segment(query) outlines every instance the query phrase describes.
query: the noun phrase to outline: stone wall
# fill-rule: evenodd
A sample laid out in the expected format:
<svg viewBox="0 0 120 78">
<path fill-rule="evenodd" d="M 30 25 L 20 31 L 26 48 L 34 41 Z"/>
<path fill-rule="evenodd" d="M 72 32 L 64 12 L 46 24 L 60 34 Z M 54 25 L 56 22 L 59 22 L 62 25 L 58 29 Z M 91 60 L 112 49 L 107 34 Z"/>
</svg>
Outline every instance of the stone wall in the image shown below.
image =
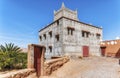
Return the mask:
<svg viewBox="0 0 120 78">
<path fill-rule="evenodd" d="M 8 73 L 1 75 L 0 74 L 0 78 L 24 78 L 34 73 L 36 71 L 33 69 L 24 69 L 20 70 Z"/>
<path fill-rule="evenodd" d="M 46 47 L 45 57 L 47 58 L 51 58 L 51 56 L 58 56 L 62 55 L 61 51 L 62 53 L 62 20 L 61 18 L 58 22 L 60 23 L 58 25 L 57 22 L 55 22 L 47 26 L 46 29 L 43 30 L 39 32 L 39 37 L 40 35 L 42 39 L 39 39 L 40 43 L 38 44 L 43 45 Z M 56 35 L 59 35 L 59 39 L 57 42 Z M 49 32 L 52 32 L 52 36 L 51 38 Z M 52 50 L 51 52 L 49 46 L 53 47 L 52 48 Z M 44 34 L 46 34 L 46 39 L 44 38 Z"/>
<path fill-rule="evenodd" d="M 63 21 L 63 33 L 64 33 L 62 37 L 63 37 L 63 45 L 64 43 L 63 47 L 63 51 L 68 54 L 73 53 L 79 53 L 79 55 L 83 55 L 83 46 L 88 46 L 89 48 L 89 54 L 92 55 L 100 56 L 100 40 L 102 40 L 102 29 L 98 27 L 95 27 L 89 24 L 85 24 L 81 22 L 75 21 L 70 19 L 64 18 Z M 68 34 L 68 27 L 73 28 L 74 28 L 73 34 L 71 35 L 72 34 Z M 88 38 L 86 33 L 84 34 L 84 38 L 82 35 L 82 31 L 86 31 L 89 32 Z M 97 38 L 96 34 L 100 34 L 100 38 Z"/>
<path fill-rule="evenodd" d="M 44 71 L 44 75 L 49 75 L 54 71 L 61 67 L 62 66 L 67 62 L 69 61 L 69 58 L 68 57 L 65 57 L 61 58 L 55 59 L 48 61 L 45 62 Z"/>
<path fill-rule="evenodd" d="M 93 55 L 99 56 L 101 55 L 100 46 L 100 42 L 102 39 L 102 28 L 98 27 L 95 26 L 90 24 L 84 23 L 76 19 L 78 18 L 77 15 L 77 11 L 72 11 L 64 7 L 64 9 L 62 8 L 56 12 L 55 12 L 54 16 L 55 18 L 53 19 L 57 21 L 53 21 L 53 22 L 42 29 L 41 30 L 39 33 L 40 39 L 40 44 L 45 46 L 46 48 L 45 57 L 58 56 L 64 56 L 66 54 L 71 54 L 72 56 L 72 53 L 78 53 L 83 56 L 83 46 L 85 46 L 89 47 L 89 55 L 92 56 L 90 55 L 95 56 Z M 55 37 L 57 35 L 59 35 L 59 40 L 57 41 Z M 52 31 L 52 39 L 49 35 L 49 32 Z M 52 51 L 50 51 L 49 46 L 52 46 Z M 46 34 L 46 39 L 44 38 L 44 34 Z M 71 29 L 72 27 L 72 31 Z M 42 41 L 41 39 L 42 37 Z"/>
</svg>

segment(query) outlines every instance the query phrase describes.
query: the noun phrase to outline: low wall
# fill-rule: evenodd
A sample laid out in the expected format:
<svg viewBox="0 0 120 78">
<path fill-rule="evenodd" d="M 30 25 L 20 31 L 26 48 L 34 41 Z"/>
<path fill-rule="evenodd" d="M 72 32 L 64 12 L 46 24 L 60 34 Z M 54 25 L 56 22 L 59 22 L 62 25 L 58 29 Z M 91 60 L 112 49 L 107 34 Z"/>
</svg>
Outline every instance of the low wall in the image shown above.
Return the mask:
<svg viewBox="0 0 120 78">
<path fill-rule="evenodd" d="M 44 75 L 49 75 L 54 71 L 61 67 L 62 66 L 67 62 L 69 61 L 69 58 L 67 57 L 62 57 L 64 58 L 53 59 L 49 61 L 46 61 L 44 65 Z"/>
<path fill-rule="evenodd" d="M 61 58 L 53 59 L 45 62 L 44 67 L 44 75 L 46 75 L 46 76 L 51 74 L 52 72 L 56 70 L 62 66 L 67 62 L 69 61 L 69 58 L 67 57 L 63 57 Z M 25 78 L 30 75 L 36 72 L 35 71 L 34 69 L 21 69 L 23 70 L 18 70 L 4 74 L 6 73 L 3 74 L 0 74 L 0 78 Z"/>
<path fill-rule="evenodd" d="M 33 69 L 23 69 L 21 70 L 20 70 L 8 73 L 4 74 L 2 74 L 1 73 L 0 78 L 24 78 L 35 72 L 35 70 Z"/>
</svg>

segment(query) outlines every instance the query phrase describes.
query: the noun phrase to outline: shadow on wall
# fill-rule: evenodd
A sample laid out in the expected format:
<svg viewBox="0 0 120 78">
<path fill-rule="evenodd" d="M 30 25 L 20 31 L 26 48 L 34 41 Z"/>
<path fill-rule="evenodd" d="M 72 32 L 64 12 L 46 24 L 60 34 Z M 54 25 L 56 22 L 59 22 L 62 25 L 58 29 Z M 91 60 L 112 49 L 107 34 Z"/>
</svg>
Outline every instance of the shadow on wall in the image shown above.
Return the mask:
<svg viewBox="0 0 120 78">
<path fill-rule="evenodd" d="M 116 58 L 120 58 L 120 48 L 119 48 L 115 56 Z"/>
</svg>

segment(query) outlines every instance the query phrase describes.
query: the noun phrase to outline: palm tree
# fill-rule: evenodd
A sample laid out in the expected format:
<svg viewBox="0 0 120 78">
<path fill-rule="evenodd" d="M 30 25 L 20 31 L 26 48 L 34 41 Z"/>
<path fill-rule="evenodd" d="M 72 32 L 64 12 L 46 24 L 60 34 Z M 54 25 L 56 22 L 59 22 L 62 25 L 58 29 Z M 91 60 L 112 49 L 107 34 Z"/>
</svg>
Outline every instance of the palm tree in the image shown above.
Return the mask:
<svg viewBox="0 0 120 78">
<path fill-rule="evenodd" d="M 2 68 L 3 65 L 3 68 L 5 68 L 5 69 L 12 69 L 15 68 L 16 65 L 19 63 L 20 58 L 18 58 L 19 54 L 21 51 L 20 47 L 16 46 L 13 43 L 5 44 L 5 46 L 2 45 L 0 45 L 0 62 L 2 63 L 0 64 L 1 68 Z M 2 64 L 2 65 L 1 65 Z"/>
<path fill-rule="evenodd" d="M 8 43 L 10 44 L 6 44 L 4 45 L 6 46 L 0 45 L 0 51 L 3 52 L 21 52 L 21 51 L 20 47 L 16 46 L 12 43 Z"/>
</svg>

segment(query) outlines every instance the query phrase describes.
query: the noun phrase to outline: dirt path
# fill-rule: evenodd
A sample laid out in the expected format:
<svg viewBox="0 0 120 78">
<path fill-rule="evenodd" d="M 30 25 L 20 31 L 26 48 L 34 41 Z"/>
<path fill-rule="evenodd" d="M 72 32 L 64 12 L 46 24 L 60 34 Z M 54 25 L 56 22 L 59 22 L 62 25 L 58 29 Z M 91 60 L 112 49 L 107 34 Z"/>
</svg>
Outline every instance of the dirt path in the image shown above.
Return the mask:
<svg viewBox="0 0 120 78">
<path fill-rule="evenodd" d="M 43 78 L 120 78 L 120 65 L 118 63 L 118 59 L 113 58 L 97 57 L 88 57 L 90 58 L 77 59 L 73 59 L 71 60 L 62 67 L 54 72 L 53 72 L 51 76 L 47 77 L 40 77 Z"/>
<path fill-rule="evenodd" d="M 81 60 L 82 59 L 77 59 L 73 60 L 75 59 L 70 60 L 70 62 L 66 63 L 63 67 L 54 72 L 51 76 L 55 77 L 56 78 L 120 78 L 120 65 L 118 63 L 118 59 L 110 58 L 94 57 L 95 58 L 91 57 L 88 57 L 90 58 L 85 58 Z"/>
</svg>

